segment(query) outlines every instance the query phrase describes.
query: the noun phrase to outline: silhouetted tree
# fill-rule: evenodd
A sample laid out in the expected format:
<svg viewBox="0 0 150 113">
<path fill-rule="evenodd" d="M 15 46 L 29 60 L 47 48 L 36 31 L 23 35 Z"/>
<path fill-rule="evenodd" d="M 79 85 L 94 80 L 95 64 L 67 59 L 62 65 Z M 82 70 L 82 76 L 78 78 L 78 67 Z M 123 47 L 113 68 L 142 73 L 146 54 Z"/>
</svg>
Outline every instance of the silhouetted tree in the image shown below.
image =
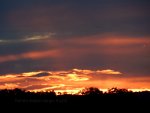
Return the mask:
<svg viewBox="0 0 150 113">
<path fill-rule="evenodd" d="M 68 108 L 73 107 L 74 110 L 74 106 L 83 108 L 83 104 L 84 105 L 87 107 L 83 109 L 87 109 L 88 106 L 89 108 L 93 106 L 92 110 L 93 108 L 94 110 L 96 105 L 101 106 L 106 106 L 107 108 L 111 107 L 114 108 L 119 106 L 119 109 L 121 106 L 123 110 L 125 107 L 129 109 L 135 105 L 139 107 L 143 106 L 144 110 L 146 105 L 148 109 L 149 108 L 149 104 L 146 104 L 150 102 L 150 91 L 136 92 L 129 93 L 131 92 L 126 89 L 122 89 L 114 88 L 109 89 L 107 93 L 102 93 L 98 88 L 94 87 L 90 87 L 82 90 L 79 93 L 83 95 L 75 95 L 67 94 L 66 92 L 60 95 L 56 95 L 55 91 L 53 90 L 49 90 L 46 92 L 28 92 L 21 89 L 13 89 L 15 90 L 8 89 L 0 90 L 0 104 L 6 105 L 8 104 L 17 106 L 23 104 L 23 106 L 31 106 L 35 104 L 32 103 L 37 103 L 36 105 L 40 105 L 38 106 L 45 105 L 43 106 L 48 105 L 47 109 L 48 107 L 48 110 L 50 106 L 52 108 L 57 107 L 58 109 L 58 106 L 62 108 Z"/>
<path fill-rule="evenodd" d="M 130 92 L 126 89 L 121 89 L 114 87 L 115 88 L 108 89 L 108 93 L 111 94 L 124 94 Z"/>
<path fill-rule="evenodd" d="M 101 92 L 98 88 L 92 87 L 88 87 L 90 88 L 86 88 L 81 91 L 81 94 L 84 95 L 88 95 L 92 96 L 101 95 L 102 94 L 102 90 Z"/>
<path fill-rule="evenodd" d="M 52 90 L 48 92 L 49 96 L 51 96 L 55 97 L 56 95 L 55 91 L 53 90 Z"/>
</svg>

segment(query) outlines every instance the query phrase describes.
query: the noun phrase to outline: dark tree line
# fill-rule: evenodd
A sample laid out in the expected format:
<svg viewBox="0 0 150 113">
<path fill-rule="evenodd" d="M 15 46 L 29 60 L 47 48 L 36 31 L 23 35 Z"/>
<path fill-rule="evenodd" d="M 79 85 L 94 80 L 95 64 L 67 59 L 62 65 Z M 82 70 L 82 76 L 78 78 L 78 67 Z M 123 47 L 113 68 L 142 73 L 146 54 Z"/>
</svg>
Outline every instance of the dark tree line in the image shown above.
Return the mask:
<svg viewBox="0 0 150 113">
<path fill-rule="evenodd" d="M 5 97 L 9 96 L 9 97 L 13 96 L 17 98 L 17 97 L 21 97 L 19 98 L 27 96 L 31 97 L 29 96 L 42 97 L 59 97 L 60 95 L 63 96 L 78 96 L 76 95 L 80 96 L 78 95 L 83 96 L 95 96 L 110 95 L 137 95 L 143 96 L 144 95 L 148 96 L 150 95 L 150 91 L 133 92 L 131 90 L 125 89 L 120 89 L 115 87 L 110 89 L 109 88 L 107 92 L 104 92 L 95 87 L 90 87 L 88 88 L 84 88 L 84 89 L 79 91 L 77 94 L 69 94 L 66 92 L 62 93 L 58 93 L 58 95 L 55 94 L 57 93 L 53 90 L 42 92 L 44 91 L 38 92 L 32 92 L 17 88 L 13 89 L 1 89 L 0 92 L 0 97 Z"/>
<path fill-rule="evenodd" d="M 67 92 L 61 93 L 60 92 L 58 96 L 61 95 L 70 95 L 74 96 L 75 95 L 90 96 L 98 96 L 108 94 L 112 95 L 125 94 L 125 95 L 130 93 L 131 94 L 140 93 L 138 94 L 143 93 L 147 93 L 149 94 L 150 92 L 149 91 L 135 92 L 130 91 L 126 89 L 120 89 L 115 87 L 110 89 L 109 88 L 107 92 L 104 92 L 95 87 L 88 87 L 90 88 L 86 88 L 82 90 L 81 90 L 76 94 L 68 94 Z M 57 96 L 55 91 L 53 90 L 42 92 L 44 91 L 38 92 L 32 92 L 23 90 L 23 89 L 16 88 L 14 89 L 2 89 L 0 90 L 0 94 L 1 98 L 3 96 L 22 96 L 20 97 L 27 96 L 36 96 L 40 97 L 45 96 L 53 97 Z"/>
<path fill-rule="evenodd" d="M 60 95 L 56 95 L 55 91 L 39 92 L 31 92 L 20 89 L 15 89 L 11 90 L 7 89 L 0 90 L 0 104 L 8 106 L 8 105 L 23 106 L 30 107 L 34 105 L 36 105 L 35 109 L 40 108 L 43 106 L 47 108 L 49 110 L 57 110 L 66 109 L 70 108 L 75 110 L 79 109 L 83 110 L 94 109 L 94 110 L 99 109 L 109 110 L 112 106 L 113 110 L 118 111 L 118 107 L 120 109 L 125 109 L 123 110 L 129 113 L 131 109 L 141 111 L 149 109 L 150 105 L 150 91 L 134 92 L 126 90 L 128 89 L 124 89 L 114 88 L 108 89 L 108 92 L 103 92 L 97 88 L 93 87 L 89 87 L 91 88 L 86 88 L 82 90 L 77 94 L 69 94 L 65 93 Z M 57 108 L 59 109 L 54 109 Z"/>
</svg>

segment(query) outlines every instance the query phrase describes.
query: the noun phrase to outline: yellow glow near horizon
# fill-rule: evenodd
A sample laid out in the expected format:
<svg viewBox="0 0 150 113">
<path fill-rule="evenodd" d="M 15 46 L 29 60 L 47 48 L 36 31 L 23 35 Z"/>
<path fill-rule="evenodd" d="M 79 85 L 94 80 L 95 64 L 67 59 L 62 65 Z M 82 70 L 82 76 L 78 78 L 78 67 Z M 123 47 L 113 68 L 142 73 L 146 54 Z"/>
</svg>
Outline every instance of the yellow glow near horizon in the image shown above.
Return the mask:
<svg viewBox="0 0 150 113">
<path fill-rule="evenodd" d="M 67 74 L 67 76 L 68 76 L 70 81 L 85 81 L 90 79 L 86 77 L 79 77 L 78 74 Z"/>
<path fill-rule="evenodd" d="M 133 91 L 140 91 L 149 90 L 150 88 L 150 78 L 149 76 L 127 76 L 121 72 L 109 69 L 101 70 L 94 70 L 76 69 L 71 69 L 73 70 L 63 71 L 39 71 L 22 73 L 18 74 L 14 74 L 2 75 L 0 77 L 0 89 L 3 89 L 8 88 L 6 89 L 20 88 L 24 89 L 28 91 L 36 91 L 34 92 L 43 91 L 48 91 L 53 90 L 57 92 L 64 92 L 76 94 L 81 88 L 88 87 L 96 87 L 103 91 L 107 91 L 107 89 L 114 87 L 121 88 L 130 89 Z"/>
<path fill-rule="evenodd" d="M 112 70 L 111 69 L 108 69 L 104 70 L 98 71 L 100 70 L 96 71 L 99 72 L 103 74 L 117 74 L 115 75 L 119 74 L 123 74 L 121 72 Z"/>
<path fill-rule="evenodd" d="M 80 95 L 80 91 L 81 91 L 85 88 L 77 88 L 73 89 L 69 89 L 59 90 L 54 90 L 56 94 L 56 95 L 65 94 L 75 94 Z M 149 91 L 150 91 L 150 89 L 149 89 L 143 88 L 145 89 L 128 89 L 128 91 L 136 92 Z M 49 91 L 46 89 L 50 89 L 49 88 L 45 88 L 45 90 L 37 89 L 39 90 L 30 90 L 30 92 L 42 92 L 40 91 L 45 92 Z M 108 90 L 109 89 L 98 89 L 104 93 L 106 92 L 107 94 Z M 52 90 L 48 90 L 50 91 Z"/>
</svg>

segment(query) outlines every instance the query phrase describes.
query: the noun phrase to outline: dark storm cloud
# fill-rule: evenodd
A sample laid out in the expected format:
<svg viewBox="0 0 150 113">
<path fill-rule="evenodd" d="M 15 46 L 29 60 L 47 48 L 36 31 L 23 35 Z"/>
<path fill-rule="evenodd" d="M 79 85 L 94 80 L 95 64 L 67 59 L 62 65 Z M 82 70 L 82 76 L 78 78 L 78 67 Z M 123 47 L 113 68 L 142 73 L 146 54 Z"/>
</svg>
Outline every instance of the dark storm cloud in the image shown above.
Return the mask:
<svg viewBox="0 0 150 113">
<path fill-rule="evenodd" d="M 149 51 L 150 51 L 149 41 L 150 31 L 150 14 L 149 16 L 150 6 L 149 8 L 150 2 L 147 0 L 43 0 L 1 0 L 0 3 L 0 67 L 0 73 L 17 73 L 31 71 L 43 70 L 47 70 L 51 69 L 53 70 L 77 68 L 97 69 L 100 68 L 114 68 L 114 69 L 133 74 L 135 73 L 146 74 L 146 75 L 150 74 L 148 67 L 150 67 Z M 116 37 L 117 40 L 121 39 L 117 46 L 112 42 L 106 41 L 107 37 L 111 37 L 112 36 Z M 53 58 L 49 52 L 55 50 L 59 53 Z M 50 36 L 47 34 L 54 33 L 54 35 Z M 107 44 L 103 43 L 101 42 L 107 42 Z M 140 40 L 137 42 L 135 39 Z M 126 44 L 122 43 L 126 41 Z M 92 36 L 97 36 L 96 38 Z M 144 39 L 144 41 L 139 39 Z"/>
<path fill-rule="evenodd" d="M 44 50 L 42 51 L 38 49 L 40 48 L 34 48 L 38 50 L 31 49 L 29 52 L 25 52 L 12 55 L 5 55 L 0 57 L 1 67 L 1 73 L 6 71 L 6 70 L 10 72 L 15 72 L 16 70 L 17 73 L 26 71 L 51 70 L 65 70 L 73 68 L 78 68 L 95 69 L 104 68 L 102 69 L 108 68 L 117 70 L 117 69 L 122 71 L 122 72 L 141 75 L 142 74 L 146 75 L 149 74 L 149 68 L 148 70 L 150 60 L 149 57 L 150 45 L 149 47 L 150 41 L 150 39 L 145 37 L 132 37 L 117 35 L 99 35 L 97 36 L 91 36 L 69 39 L 60 40 L 58 39 L 52 39 L 42 42 L 40 42 L 44 44 L 39 44 L 43 46 L 39 46 Z"/>
<path fill-rule="evenodd" d="M 62 0 L 55 1 L 49 0 L 51 1 L 43 1 L 39 0 L 37 1 L 33 0 L 29 1 L 12 1 L 8 0 L 2 2 L 1 6 L 1 11 L 2 15 L 1 19 L 4 21 L 1 27 L 1 31 L 5 31 L 2 38 L 8 38 L 13 37 L 7 34 L 8 31 L 13 34 L 17 32 L 24 34 L 23 32 L 29 32 L 27 33 L 36 32 L 48 32 L 46 31 L 57 32 L 62 38 L 62 35 L 68 36 L 81 35 L 89 35 L 102 33 L 107 32 L 116 32 L 125 34 L 136 35 L 149 35 L 149 24 L 150 26 L 149 19 L 150 19 L 149 12 L 149 6 L 150 2 L 146 0 L 124 0 L 120 1 L 116 0 L 110 1 L 112 0 L 100 0 L 102 1 L 96 0 L 92 1 L 90 0 L 72 1 L 66 0 L 68 1 L 60 1 Z"/>
<path fill-rule="evenodd" d="M 5 74 L 9 73 L 11 74 L 16 73 L 29 72 L 43 70 L 58 70 L 62 68 L 58 68 L 56 64 L 56 60 L 55 62 L 56 59 L 50 58 L 44 58 L 42 59 L 22 59 L 20 60 L 7 62 L 1 63 L 0 68 L 0 74 Z"/>
</svg>

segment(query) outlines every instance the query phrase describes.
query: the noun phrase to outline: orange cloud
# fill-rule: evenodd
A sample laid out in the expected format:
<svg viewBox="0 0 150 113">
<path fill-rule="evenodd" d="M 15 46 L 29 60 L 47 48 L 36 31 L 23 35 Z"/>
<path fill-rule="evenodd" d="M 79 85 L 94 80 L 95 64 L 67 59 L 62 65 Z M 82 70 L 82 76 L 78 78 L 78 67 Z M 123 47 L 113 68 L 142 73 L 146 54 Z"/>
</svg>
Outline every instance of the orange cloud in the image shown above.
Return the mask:
<svg viewBox="0 0 150 113">
<path fill-rule="evenodd" d="M 70 73 L 72 74 L 67 74 L 67 76 L 69 79 L 69 81 L 84 81 L 89 80 L 89 78 L 85 76 L 81 76 L 75 73 Z"/>
<path fill-rule="evenodd" d="M 90 74 L 94 72 L 91 70 L 85 70 L 77 69 L 73 69 L 73 72 L 77 73 L 75 72 L 79 73 Z"/>
<path fill-rule="evenodd" d="M 73 70 L 63 71 L 44 71 L 30 72 L 17 74 L 1 75 L 0 78 L 0 89 L 9 88 L 7 89 L 18 88 L 22 88 L 31 91 L 44 91 L 55 90 L 56 92 L 60 92 L 67 91 L 71 92 L 79 90 L 85 87 L 91 87 L 91 86 L 100 88 L 101 89 L 105 90 L 109 88 L 116 87 L 120 88 L 137 89 L 141 90 L 142 89 L 150 89 L 150 77 L 146 76 L 141 77 L 133 76 L 130 77 L 129 75 L 127 76 L 125 75 L 118 71 L 110 70 L 112 69 L 100 70 L 93 70 L 71 69 Z M 116 75 L 120 75 L 122 74 L 122 76 L 113 76 Z"/>
<path fill-rule="evenodd" d="M 67 56 L 69 53 L 69 58 L 72 58 L 72 60 L 81 59 L 82 57 L 86 57 L 86 55 L 93 54 L 107 55 L 113 55 L 111 56 L 122 55 L 133 55 L 137 54 L 139 55 L 143 54 L 147 54 L 149 49 L 150 42 L 150 38 L 148 37 L 139 37 L 125 36 L 114 34 L 104 34 L 102 35 L 97 35 L 84 37 L 80 37 L 72 38 L 65 40 L 65 39 L 61 42 L 56 42 L 58 41 L 56 39 L 55 41 L 62 52 L 61 60 L 68 60 Z M 79 54 L 74 54 L 74 53 L 78 53 Z M 49 43 L 51 43 L 50 41 Z"/>
<path fill-rule="evenodd" d="M 46 51 L 34 51 L 21 54 L 15 55 L 1 56 L 0 57 L 0 62 L 15 61 L 15 60 L 26 59 L 37 59 L 49 57 L 53 58 L 54 57 L 58 57 L 60 54 L 59 50 L 48 50 Z"/>
<path fill-rule="evenodd" d="M 112 70 L 110 69 L 106 69 L 108 70 L 103 70 L 99 71 L 99 70 L 96 72 L 103 74 L 116 74 L 114 75 L 123 74 L 121 72 Z"/>
<path fill-rule="evenodd" d="M 105 45 L 121 46 L 130 45 L 145 44 L 149 44 L 150 42 L 149 38 L 143 37 L 135 37 L 137 38 L 133 37 L 129 37 L 125 36 L 127 37 L 123 36 L 107 36 L 109 37 L 105 37 L 105 38 L 100 41 L 102 42 L 98 42 Z"/>
<path fill-rule="evenodd" d="M 101 35 L 96 35 L 77 38 L 72 39 L 68 40 L 65 41 L 68 43 L 72 43 L 77 44 L 77 42 L 80 46 L 80 44 L 87 45 L 95 45 L 104 46 L 108 45 L 113 46 L 123 46 L 128 45 L 126 46 L 130 45 L 145 44 L 150 44 L 150 40 L 149 37 L 136 37 L 126 36 L 114 34 L 105 34 Z"/>
<path fill-rule="evenodd" d="M 22 76 L 26 77 L 30 77 L 31 75 L 31 77 L 38 74 L 43 72 L 44 71 L 39 71 L 37 72 L 32 72 L 22 73 Z"/>
<path fill-rule="evenodd" d="M 19 85 L 14 83 L 5 83 L 4 85 L 0 85 L 0 89 L 11 89 L 18 88 Z"/>
</svg>

